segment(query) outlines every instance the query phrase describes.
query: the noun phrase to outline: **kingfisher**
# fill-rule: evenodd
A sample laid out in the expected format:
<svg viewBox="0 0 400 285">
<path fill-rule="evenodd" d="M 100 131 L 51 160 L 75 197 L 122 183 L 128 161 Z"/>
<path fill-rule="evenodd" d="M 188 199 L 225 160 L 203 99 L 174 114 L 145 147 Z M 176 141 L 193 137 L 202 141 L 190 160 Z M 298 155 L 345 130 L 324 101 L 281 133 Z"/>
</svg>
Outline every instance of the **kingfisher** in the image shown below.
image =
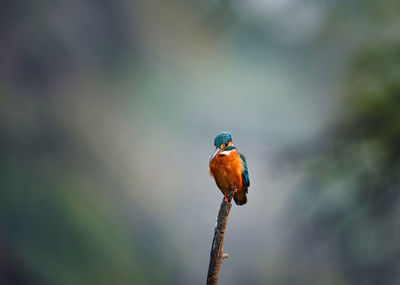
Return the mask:
<svg viewBox="0 0 400 285">
<path fill-rule="evenodd" d="M 225 202 L 228 202 L 228 195 L 230 190 L 234 190 L 233 198 L 237 205 L 243 205 L 247 203 L 247 195 L 250 184 L 248 169 L 246 159 L 244 155 L 238 152 L 232 141 L 232 136 L 230 132 L 222 132 L 215 137 L 214 142 L 215 150 L 209 161 L 209 171 L 211 176 L 213 176 L 218 187 L 225 196 Z"/>
</svg>

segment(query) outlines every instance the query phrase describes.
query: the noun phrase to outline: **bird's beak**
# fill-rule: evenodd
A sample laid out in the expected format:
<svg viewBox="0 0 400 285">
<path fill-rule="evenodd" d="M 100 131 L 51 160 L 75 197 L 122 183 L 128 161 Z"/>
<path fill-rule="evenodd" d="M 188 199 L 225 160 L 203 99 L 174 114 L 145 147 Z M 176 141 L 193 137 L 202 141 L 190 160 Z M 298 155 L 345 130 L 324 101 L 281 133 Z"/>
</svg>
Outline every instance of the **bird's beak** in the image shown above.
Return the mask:
<svg viewBox="0 0 400 285">
<path fill-rule="evenodd" d="M 210 161 L 222 150 L 218 147 L 216 147 L 214 152 L 211 158 L 210 157 Z"/>
</svg>

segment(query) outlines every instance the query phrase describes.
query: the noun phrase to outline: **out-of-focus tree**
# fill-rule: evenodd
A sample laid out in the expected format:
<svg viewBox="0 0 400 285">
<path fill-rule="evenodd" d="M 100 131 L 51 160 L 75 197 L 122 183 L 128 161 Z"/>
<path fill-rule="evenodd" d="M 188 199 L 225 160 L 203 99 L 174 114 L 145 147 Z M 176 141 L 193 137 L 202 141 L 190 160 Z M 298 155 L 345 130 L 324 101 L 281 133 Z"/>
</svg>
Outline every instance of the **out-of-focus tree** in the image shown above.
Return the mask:
<svg viewBox="0 0 400 285">
<path fill-rule="evenodd" d="M 292 217 L 302 217 L 294 230 L 295 238 L 291 251 L 296 251 L 299 258 L 312 255 L 314 260 L 324 261 L 319 271 L 327 272 L 331 281 L 340 276 L 339 283 L 362 284 L 398 284 L 400 277 L 399 257 L 400 219 L 400 90 L 400 43 L 393 35 L 377 34 L 393 27 L 393 9 L 385 9 L 381 4 L 372 8 L 379 23 L 375 26 L 376 30 L 367 36 L 368 40 L 357 47 L 351 59 L 349 72 L 346 76 L 347 86 L 347 96 L 342 99 L 343 107 L 337 119 L 323 137 L 300 150 L 296 148 L 289 161 L 296 161 L 296 167 L 300 167 L 306 174 L 301 189 L 296 194 L 292 204 Z M 306 271 L 315 270 L 314 274 L 318 275 L 318 267 L 311 269 L 309 265 Z M 383 18 L 382 13 L 389 16 Z"/>
</svg>

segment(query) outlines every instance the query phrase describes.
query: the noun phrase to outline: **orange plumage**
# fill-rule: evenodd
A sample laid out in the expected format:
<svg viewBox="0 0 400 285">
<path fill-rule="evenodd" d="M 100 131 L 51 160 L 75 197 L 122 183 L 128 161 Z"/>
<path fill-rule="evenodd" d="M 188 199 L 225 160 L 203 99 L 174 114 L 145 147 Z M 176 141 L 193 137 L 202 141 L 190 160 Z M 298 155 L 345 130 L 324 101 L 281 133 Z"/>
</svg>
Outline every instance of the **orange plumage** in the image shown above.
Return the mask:
<svg viewBox="0 0 400 285">
<path fill-rule="evenodd" d="M 243 162 L 236 149 L 233 149 L 228 152 L 223 151 L 217 155 L 210 161 L 209 166 L 210 175 L 213 176 L 218 187 L 224 195 L 228 194 L 231 186 L 235 185 L 237 190 L 234 194 L 233 198 L 238 205 L 242 205 L 246 203 L 247 199 L 246 195 L 247 189 L 244 185 L 243 180 L 243 175 L 244 167 Z"/>
</svg>

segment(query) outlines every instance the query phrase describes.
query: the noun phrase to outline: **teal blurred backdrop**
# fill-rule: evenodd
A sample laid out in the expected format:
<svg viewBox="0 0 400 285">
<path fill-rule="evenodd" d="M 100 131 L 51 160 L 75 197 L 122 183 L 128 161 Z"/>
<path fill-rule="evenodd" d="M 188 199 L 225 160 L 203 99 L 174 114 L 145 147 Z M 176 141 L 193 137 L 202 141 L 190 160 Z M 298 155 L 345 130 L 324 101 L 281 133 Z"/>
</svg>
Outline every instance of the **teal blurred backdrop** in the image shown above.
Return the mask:
<svg viewBox="0 0 400 285">
<path fill-rule="evenodd" d="M 0 3 L 0 186 L 0 284 L 204 284 L 216 217 L 222 196 L 208 172 L 208 162 L 213 150 L 213 138 L 221 131 L 231 131 L 236 147 L 247 156 L 251 185 L 246 206 L 232 208 L 224 248 L 231 255 L 222 265 L 219 284 L 400 284 L 400 3 L 395 0 L 374 1 L 258 0 L 165 0 L 137 1 L 117 0 L 27 1 L 15 0 Z"/>
</svg>

